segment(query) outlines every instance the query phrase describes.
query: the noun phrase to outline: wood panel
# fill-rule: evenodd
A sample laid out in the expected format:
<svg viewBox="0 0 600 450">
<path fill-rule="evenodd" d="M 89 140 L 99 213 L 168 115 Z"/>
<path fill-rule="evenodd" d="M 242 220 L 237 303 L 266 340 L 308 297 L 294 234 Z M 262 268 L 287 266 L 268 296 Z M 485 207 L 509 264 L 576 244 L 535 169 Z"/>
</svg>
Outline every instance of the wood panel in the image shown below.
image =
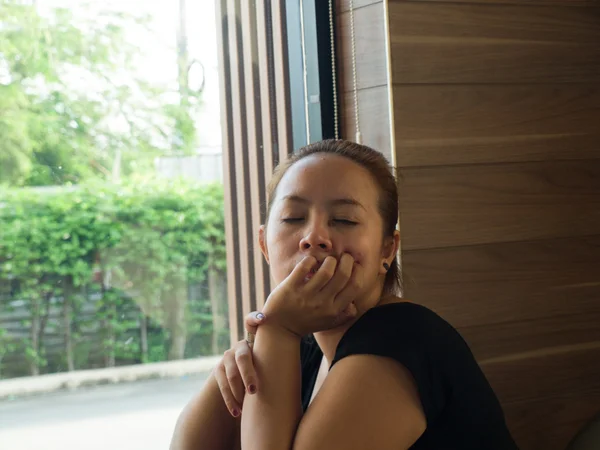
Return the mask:
<svg viewBox="0 0 600 450">
<path fill-rule="evenodd" d="M 435 5 L 418 2 L 392 1 L 389 6 L 389 17 L 394 26 L 391 37 L 392 43 L 405 38 L 424 38 L 432 43 L 445 41 L 451 46 L 459 46 L 472 40 L 493 52 L 496 44 L 503 43 L 512 45 L 514 49 L 533 44 L 547 45 L 564 44 L 577 44 L 582 46 L 596 44 L 600 39 L 600 8 L 547 7 L 541 8 L 536 6 L 491 4 L 487 5 L 470 5 L 463 2 L 442 3 Z M 569 61 L 561 61 L 561 65 L 569 66 Z M 524 66 L 530 64 L 518 64 Z"/>
<path fill-rule="evenodd" d="M 271 88 L 274 84 L 274 80 L 270 79 L 271 75 L 268 69 L 270 62 L 269 56 L 270 50 L 269 34 L 267 30 L 267 16 L 270 12 L 263 1 L 255 1 L 254 5 L 256 9 L 256 14 L 257 68 L 259 75 L 260 92 L 261 128 L 263 136 L 263 158 L 264 184 L 267 186 L 274 169 L 273 147 L 274 145 L 273 132 L 274 134 L 273 126 L 276 125 L 276 113 L 271 106 L 272 99 Z"/>
<path fill-rule="evenodd" d="M 392 2 L 389 7 L 391 29 L 392 69 L 394 83 L 516 83 L 539 82 L 594 82 L 600 77 L 600 9 L 563 7 L 535 7 L 500 5 L 485 5 L 443 4 L 435 5 L 412 2 Z"/>
<path fill-rule="evenodd" d="M 401 173 L 400 219 L 402 224 L 402 249 L 406 250 L 540 239 L 592 235 L 600 231 L 600 159 L 584 161 L 561 161 L 488 165 L 405 169 Z"/>
<path fill-rule="evenodd" d="M 503 404 L 509 426 L 522 450 L 562 450 L 576 432 L 600 407 L 600 134 L 600 1 L 572 0 L 493 0 L 425 1 L 389 0 L 390 44 L 392 67 L 396 161 L 400 169 L 402 260 L 408 298 L 428 306 L 454 325 L 466 339 Z"/>
<path fill-rule="evenodd" d="M 407 298 L 423 304 L 435 311 L 459 329 L 505 323 L 531 321 L 531 327 L 537 326 L 535 320 L 575 314 L 597 315 L 600 311 L 598 291 L 600 286 L 600 236 L 596 236 L 509 243 L 497 243 L 484 245 L 403 252 Z M 474 345 L 480 345 L 476 340 L 484 338 L 480 336 L 469 342 Z M 487 351 L 478 347 L 478 352 Z M 488 352 L 497 352 L 493 347 Z"/>
<path fill-rule="evenodd" d="M 505 361 L 488 363 L 482 362 L 481 367 L 501 402 L 505 404 L 513 402 L 534 401 L 545 398 L 551 398 L 564 395 L 572 395 L 592 391 L 600 391 L 600 342 L 595 342 L 595 348 L 590 345 L 580 350 L 574 349 L 568 349 L 563 353 L 551 353 Z"/>
<path fill-rule="evenodd" d="M 358 105 L 362 143 L 380 151 L 391 161 L 391 130 L 389 112 L 389 98 L 387 85 L 373 88 L 358 90 Z M 354 95 L 351 91 L 344 94 L 342 105 L 342 137 L 351 140 L 355 140 L 356 132 L 356 128 L 354 104 Z"/>
<path fill-rule="evenodd" d="M 245 189 L 246 197 L 250 211 L 246 233 L 248 246 L 251 252 L 250 259 L 250 272 L 253 276 L 253 293 L 249 302 L 244 306 L 248 309 L 243 311 L 245 315 L 257 309 L 257 303 L 262 303 L 269 293 L 267 279 L 268 268 L 258 246 L 257 240 L 260 226 L 263 222 L 262 209 L 266 201 L 266 192 L 264 166 L 262 154 L 265 137 L 270 141 L 270 136 L 264 136 L 262 132 L 261 102 L 255 100 L 261 98 L 261 90 L 260 75 L 258 69 L 259 53 L 257 35 L 257 11 L 254 4 L 248 1 L 241 3 L 241 22 L 242 36 L 245 43 L 243 53 L 243 59 L 245 71 L 244 77 L 246 112 L 245 118 L 247 126 L 248 145 L 245 153 L 245 157 L 239 158 L 243 163 L 248 173 Z"/>
<path fill-rule="evenodd" d="M 269 2 L 272 4 L 270 14 L 272 26 L 272 43 L 273 53 L 272 66 L 274 70 L 274 93 L 277 100 L 274 104 L 276 111 L 277 125 L 276 129 L 277 133 L 277 140 L 274 146 L 278 156 L 276 164 L 285 161 L 287 157 L 293 150 L 292 137 L 290 95 L 290 87 L 288 70 L 287 37 L 286 6 L 284 1 L 278 0 Z"/>
<path fill-rule="evenodd" d="M 573 437 L 600 409 L 600 391 L 590 391 L 576 394 L 542 399 L 534 401 L 508 403 L 503 406 L 509 427 L 521 450 L 549 450 L 553 449 L 564 450 Z"/>
<path fill-rule="evenodd" d="M 224 112 L 224 121 L 227 125 L 223 133 L 227 138 L 223 140 L 228 144 L 227 155 L 224 159 L 224 182 L 230 186 L 224 191 L 227 197 L 229 211 L 225 216 L 231 223 L 232 240 L 228 241 L 227 245 L 228 261 L 240 266 L 240 270 L 228 275 L 228 289 L 235 296 L 235 300 L 229 303 L 230 329 L 230 334 L 232 338 L 242 332 L 242 322 L 236 310 L 243 308 L 243 299 L 249 300 L 251 294 L 249 286 L 249 262 L 245 230 L 247 225 L 247 215 L 239 192 L 243 192 L 244 171 L 241 163 L 236 156 L 236 149 L 246 145 L 245 136 L 242 132 L 242 127 L 232 125 L 240 123 L 244 112 L 245 102 L 243 102 L 243 71 L 240 50 L 238 43 L 238 29 L 235 25 L 238 15 L 235 4 L 232 0 L 221 0 L 219 8 L 222 38 L 226 42 L 222 50 L 227 50 L 227 60 L 221 58 L 226 74 L 228 86 L 221 82 L 221 89 L 226 91 L 225 95 L 229 103 Z M 236 280 L 234 286 L 229 285 L 233 278 Z"/>
<path fill-rule="evenodd" d="M 387 66 L 385 22 L 385 14 L 382 2 L 355 9 L 354 17 L 357 75 L 357 88 L 361 89 L 371 87 L 387 85 Z M 343 68 L 341 72 L 341 87 L 344 92 L 353 90 L 352 50 L 351 39 L 351 14 L 347 12 L 338 15 L 338 28 L 339 32 L 338 49 L 339 58 Z"/>
<path fill-rule="evenodd" d="M 580 159 L 597 157 L 600 140 L 600 84 L 583 85 L 541 85 L 534 88 L 530 85 L 395 85 L 393 89 L 397 155 L 398 165 L 403 167 L 427 165 L 570 159 Z"/>
<path fill-rule="evenodd" d="M 231 115 L 232 102 L 230 90 L 226 88 L 225 83 L 221 82 L 219 86 L 221 121 L 226 131 L 222 132 L 223 162 L 223 184 L 224 198 L 235 202 L 235 191 L 231 181 L 234 176 L 234 149 L 231 134 Z M 229 54 L 227 8 L 224 0 L 215 1 L 216 17 L 219 36 L 217 40 L 218 50 L 217 54 L 219 67 L 224 80 L 229 80 L 229 59 L 225 56 Z M 228 293 L 233 295 L 236 300 L 228 302 L 228 311 L 230 331 L 230 339 L 233 341 L 242 325 L 236 311 L 241 308 L 241 287 L 239 283 L 239 275 L 236 271 L 228 270 L 227 275 L 227 285 Z M 224 221 L 226 248 L 226 259 L 228 267 L 233 267 L 238 258 L 237 251 L 237 245 L 235 244 L 237 225 L 236 217 L 231 207 L 224 207 Z"/>
<path fill-rule="evenodd" d="M 519 352 L 531 353 L 552 347 L 577 345 L 591 341 L 600 342 L 600 306 L 597 311 L 585 312 L 553 317 L 538 317 L 528 320 L 517 320 L 509 322 L 492 324 L 487 323 L 458 329 L 461 334 L 469 344 L 476 358 L 482 361 L 488 359 L 501 357 Z M 578 311 L 576 301 L 569 304 L 574 312 Z M 481 298 L 480 307 L 486 307 L 486 300 Z M 513 311 L 515 306 L 522 306 L 513 303 Z"/>
<path fill-rule="evenodd" d="M 600 5 L 600 0 L 460 0 L 460 3 L 471 4 L 483 4 L 506 5 L 542 6 L 573 6 L 578 7 L 582 6 L 587 7 L 596 7 Z M 412 2 L 436 4 L 449 3 L 457 3 L 457 0 L 389 0 L 391 3 Z"/>
<path fill-rule="evenodd" d="M 218 0 L 217 5 L 219 55 L 223 124 L 224 182 L 230 334 L 232 343 L 241 339 L 244 333 L 243 318 L 250 311 L 261 307 L 270 289 L 270 280 L 268 269 L 256 244 L 256 240 L 265 202 L 265 185 L 275 164 L 285 159 L 291 151 L 291 137 L 285 11 L 285 2 L 257 0 L 247 3 L 231 0 Z"/>
</svg>

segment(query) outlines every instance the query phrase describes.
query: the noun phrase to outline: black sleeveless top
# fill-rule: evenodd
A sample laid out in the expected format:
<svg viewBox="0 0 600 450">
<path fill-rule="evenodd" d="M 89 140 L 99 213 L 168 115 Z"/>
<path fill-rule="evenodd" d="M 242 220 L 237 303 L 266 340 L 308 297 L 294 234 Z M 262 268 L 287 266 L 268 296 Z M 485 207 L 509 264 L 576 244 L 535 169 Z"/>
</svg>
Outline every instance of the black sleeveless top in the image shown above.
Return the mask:
<svg viewBox="0 0 600 450">
<path fill-rule="evenodd" d="M 426 431 L 410 449 L 415 450 L 519 450 L 507 429 L 503 412 L 498 400 L 465 341 L 455 329 L 431 310 L 416 304 L 405 302 L 383 305 L 370 309 L 351 326 L 340 341 L 330 368 L 343 358 L 355 354 L 369 354 L 393 358 L 409 370 L 415 380 L 427 423 Z M 323 354 L 314 340 L 304 338 L 301 345 L 302 385 L 302 404 L 304 412 L 308 408 Z"/>
</svg>

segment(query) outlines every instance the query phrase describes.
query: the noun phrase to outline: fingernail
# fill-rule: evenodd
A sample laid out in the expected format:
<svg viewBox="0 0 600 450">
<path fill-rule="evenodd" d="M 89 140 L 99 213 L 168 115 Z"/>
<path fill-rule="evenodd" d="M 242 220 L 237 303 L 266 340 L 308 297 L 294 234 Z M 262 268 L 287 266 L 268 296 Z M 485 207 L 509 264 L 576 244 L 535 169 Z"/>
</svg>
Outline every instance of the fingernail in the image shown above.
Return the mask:
<svg viewBox="0 0 600 450">
<path fill-rule="evenodd" d="M 256 316 L 257 320 L 261 321 L 264 320 L 265 317 L 264 314 L 259 312 L 259 313 L 256 314 Z"/>
<path fill-rule="evenodd" d="M 248 387 L 248 390 L 251 395 L 252 394 L 256 393 L 256 386 L 252 384 Z"/>
<path fill-rule="evenodd" d="M 240 411 L 238 409 L 234 409 L 232 412 L 232 413 L 234 417 L 238 417 L 240 415 Z"/>
</svg>

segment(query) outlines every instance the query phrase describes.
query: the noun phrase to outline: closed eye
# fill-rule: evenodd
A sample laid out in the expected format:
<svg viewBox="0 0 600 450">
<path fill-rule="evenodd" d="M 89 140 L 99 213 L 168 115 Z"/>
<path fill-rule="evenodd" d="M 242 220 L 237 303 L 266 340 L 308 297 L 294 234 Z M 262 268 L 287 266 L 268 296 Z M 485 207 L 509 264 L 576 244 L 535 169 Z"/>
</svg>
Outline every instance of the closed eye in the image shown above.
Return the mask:
<svg viewBox="0 0 600 450">
<path fill-rule="evenodd" d="M 341 225 L 352 226 L 358 225 L 358 223 L 357 222 L 346 219 L 334 219 L 331 221 L 335 224 Z M 282 222 L 290 224 L 293 223 L 298 223 L 304 221 L 304 218 L 300 218 L 291 217 L 282 219 Z"/>
<path fill-rule="evenodd" d="M 353 226 L 357 225 L 359 223 L 350 220 L 344 219 L 334 219 L 334 222 L 339 224 Z"/>
</svg>

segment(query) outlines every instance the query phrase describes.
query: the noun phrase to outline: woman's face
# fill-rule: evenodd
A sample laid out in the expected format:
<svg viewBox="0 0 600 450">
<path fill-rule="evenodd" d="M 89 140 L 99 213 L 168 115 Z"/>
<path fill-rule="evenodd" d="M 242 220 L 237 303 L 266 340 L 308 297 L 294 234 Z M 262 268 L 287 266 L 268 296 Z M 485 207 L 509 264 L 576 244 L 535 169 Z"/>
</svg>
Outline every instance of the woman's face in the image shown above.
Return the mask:
<svg viewBox="0 0 600 450">
<path fill-rule="evenodd" d="M 315 154 L 304 158 L 289 168 L 278 186 L 266 228 L 261 227 L 260 239 L 261 249 L 271 268 L 271 274 L 276 284 L 282 282 L 305 256 L 312 255 L 321 263 L 327 256 L 334 256 L 338 261 L 343 253 L 349 253 L 364 270 L 363 291 L 358 294 L 355 305 L 360 314 L 374 305 L 379 301 L 386 271 L 382 268 L 385 261 L 390 265 L 397 248 L 397 240 L 390 238 L 384 240 L 382 235 L 383 225 L 378 206 L 379 195 L 377 186 L 368 170 L 344 157 L 328 154 Z"/>
</svg>

